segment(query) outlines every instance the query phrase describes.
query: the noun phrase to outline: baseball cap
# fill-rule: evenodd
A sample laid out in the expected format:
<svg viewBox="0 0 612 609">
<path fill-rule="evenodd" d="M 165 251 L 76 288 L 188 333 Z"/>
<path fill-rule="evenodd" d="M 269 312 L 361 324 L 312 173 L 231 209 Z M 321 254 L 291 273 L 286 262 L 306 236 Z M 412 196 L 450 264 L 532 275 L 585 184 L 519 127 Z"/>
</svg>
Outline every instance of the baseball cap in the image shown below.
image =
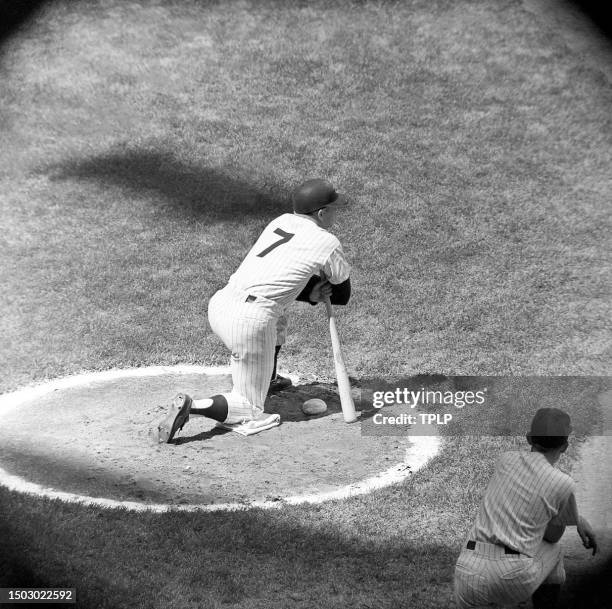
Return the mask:
<svg viewBox="0 0 612 609">
<path fill-rule="evenodd" d="M 292 200 L 294 212 L 303 214 L 307 214 L 330 205 L 346 205 L 348 202 L 344 194 L 337 193 L 331 182 L 321 179 L 311 179 L 304 182 L 297 187 L 293 193 Z"/>
<path fill-rule="evenodd" d="M 556 408 L 539 408 L 536 412 L 532 420 L 529 435 L 531 437 L 543 437 L 548 436 L 567 437 L 571 432 L 571 420 L 569 415 L 565 412 Z"/>
</svg>

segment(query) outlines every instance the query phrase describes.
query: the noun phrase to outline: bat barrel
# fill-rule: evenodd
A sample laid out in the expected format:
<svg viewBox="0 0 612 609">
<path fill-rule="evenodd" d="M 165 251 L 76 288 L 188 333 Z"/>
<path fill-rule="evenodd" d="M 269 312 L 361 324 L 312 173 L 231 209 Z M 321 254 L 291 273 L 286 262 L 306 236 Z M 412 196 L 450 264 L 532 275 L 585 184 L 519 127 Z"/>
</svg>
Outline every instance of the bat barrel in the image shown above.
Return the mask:
<svg viewBox="0 0 612 609">
<path fill-rule="evenodd" d="M 329 322 L 329 326 L 331 338 L 338 389 L 344 420 L 347 424 L 357 421 L 357 416 L 351 392 L 350 384 L 341 348 L 340 341 L 332 306 L 329 297 L 325 301 Z"/>
</svg>

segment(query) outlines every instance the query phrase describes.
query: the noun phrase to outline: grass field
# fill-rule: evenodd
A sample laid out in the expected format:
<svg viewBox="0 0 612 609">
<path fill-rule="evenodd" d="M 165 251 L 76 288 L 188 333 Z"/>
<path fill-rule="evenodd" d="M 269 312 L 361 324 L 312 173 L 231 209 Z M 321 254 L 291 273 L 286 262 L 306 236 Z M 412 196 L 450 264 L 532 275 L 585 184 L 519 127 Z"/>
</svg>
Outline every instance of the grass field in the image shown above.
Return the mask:
<svg viewBox="0 0 612 609">
<path fill-rule="evenodd" d="M 82 0 L 50 3 L 34 22 L 3 45 L 0 58 L 0 113 L 1 297 L 0 392 L 79 371 L 173 363 L 226 364 L 227 352 L 205 323 L 208 298 L 226 281 L 264 225 L 285 209 L 293 185 L 312 176 L 327 177 L 351 198 L 336 231 L 352 264 L 353 299 L 338 315 L 351 375 L 357 379 L 429 374 L 602 376 L 610 372 L 609 217 L 612 88 L 606 76 L 567 44 L 552 14 L 533 14 L 524 2 L 436 1 L 157 1 Z M 23 497 L 0 488 L 0 586 L 77 586 L 81 607 L 417 607 L 450 607 L 452 568 L 495 455 L 504 448 L 523 445 L 516 438 L 449 438 L 441 455 L 406 484 L 350 501 L 269 512 L 147 515 L 113 512 Z M 280 366 L 306 376 L 329 378 L 333 370 L 324 314 L 296 304 Z"/>
</svg>

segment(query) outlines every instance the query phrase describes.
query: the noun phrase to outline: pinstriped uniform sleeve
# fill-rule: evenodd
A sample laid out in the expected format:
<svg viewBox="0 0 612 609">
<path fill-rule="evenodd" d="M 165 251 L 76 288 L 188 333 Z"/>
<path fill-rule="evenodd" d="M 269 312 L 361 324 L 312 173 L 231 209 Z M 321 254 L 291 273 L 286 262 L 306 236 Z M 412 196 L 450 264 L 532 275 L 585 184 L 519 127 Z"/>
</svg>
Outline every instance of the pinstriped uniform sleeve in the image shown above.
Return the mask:
<svg viewBox="0 0 612 609">
<path fill-rule="evenodd" d="M 345 257 L 342 247 L 338 241 L 337 247 L 332 252 L 323 266 L 323 271 L 328 280 L 333 284 L 338 284 L 342 283 L 348 279 L 350 274 L 350 266 Z"/>
<path fill-rule="evenodd" d="M 576 484 L 569 475 L 564 475 L 564 477 L 560 483 L 558 488 L 559 496 L 560 508 L 557 515 L 554 519 L 556 523 L 565 525 L 566 526 L 572 526 L 577 524 L 574 511 L 570 502 L 571 495 L 575 495 Z"/>
</svg>

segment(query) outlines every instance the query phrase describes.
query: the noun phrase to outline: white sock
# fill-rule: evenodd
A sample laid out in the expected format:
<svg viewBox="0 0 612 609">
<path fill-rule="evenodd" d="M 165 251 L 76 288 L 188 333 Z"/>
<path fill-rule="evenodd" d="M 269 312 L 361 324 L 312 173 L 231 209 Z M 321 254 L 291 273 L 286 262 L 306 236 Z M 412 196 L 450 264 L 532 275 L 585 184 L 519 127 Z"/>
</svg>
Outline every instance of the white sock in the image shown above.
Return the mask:
<svg viewBox="0 0 612 609">
<path fill-rule="evenodd" d="M 208 408 L 213 405 L 213 400 L 210 398 L 203 398 L 205 399 L 193 400 L 193 407 L 198 408 Z"/>
</svg>

